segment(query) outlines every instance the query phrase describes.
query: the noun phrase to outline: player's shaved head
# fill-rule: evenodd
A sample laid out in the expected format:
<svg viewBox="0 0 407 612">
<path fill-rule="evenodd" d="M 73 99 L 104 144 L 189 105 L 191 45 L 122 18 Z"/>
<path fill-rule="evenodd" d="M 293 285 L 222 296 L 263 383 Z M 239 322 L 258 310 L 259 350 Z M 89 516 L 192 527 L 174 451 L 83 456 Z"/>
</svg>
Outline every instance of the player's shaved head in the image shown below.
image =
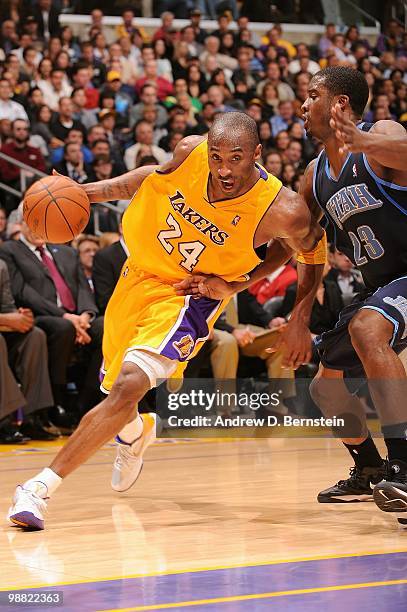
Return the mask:
<svg viewBox="0 0 407 612">
<path fill-rule="evenodd" d="M 257 125 L 253 119 L 245 113 L 236 111 L 237 112 L 217 113 L 209 130 L 208 139 L 209 143 L 215 145 L 220 142 L 224 144 L 226 143 L 231 144 L 248 143 L 252 151 L 259 145 L 259 139 Z"/>
</svg>

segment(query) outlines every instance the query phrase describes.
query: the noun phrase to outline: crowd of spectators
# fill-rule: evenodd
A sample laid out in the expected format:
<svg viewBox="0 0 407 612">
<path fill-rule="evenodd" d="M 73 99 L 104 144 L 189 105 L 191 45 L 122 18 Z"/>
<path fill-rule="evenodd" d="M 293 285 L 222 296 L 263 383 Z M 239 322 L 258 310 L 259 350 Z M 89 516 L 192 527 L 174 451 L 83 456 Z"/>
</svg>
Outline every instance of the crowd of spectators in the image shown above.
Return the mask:
<svg viewBox="0 0 407 612">
<path fill-rule="evenodd" d="M 341 30 L 330 22 L 316 44 L 290 43 L 278 22 L 262 37 L 251 30 L 247 14 L 237 14 L 237 3 L 218 16 L 215 30 L 206 32 L 201 26 L 201 9 L 191 9 L 188 24 L 179 30 L 174 25 L 174 14 L 166 10 L 161 16 L 161 26 L 149 35 L 138 22 L 133 9 L 123 9 L 121 23 L 114 30 L 104 27 L 102 10 L 94 8 L 86 35 L 78 39 L 69 27 L 58 24 L 58 4 L 43 0 L 30 7 L 18 0 L 0 3 L 0 154 L 0 181 L 18 192 L 38 176 L 11 163 L 10 157 L 42 173 L 50 173 L 53 169 L 82 183 L 114 177 L 143 164 L 162 163 L 170 158 L 178 142 L 186 135 L 207 133 L 217 112 L 245 111 L 256 121 L 263 149 L 262 162 L 267 171 L 279 177 L 286 187 L 297 190 L 306 165 L 319 153 L 319 144 L 305 137 L 301 110 L 312 75 L 324 66 L 349 65 L 365 74 L 371 92 L 364 119 L 371 122 L 392 117 L 407 127 L 407 36 L 398 20 L 389 20 L 374 43 L 363 38 L 355 24 Z M 80 416 L 98 400 L 97 371 L 100 364 L 103 313 L 127 253 L 118 219 L 127 202 L 115 202 L 118 214 L 106 210 L 90 222 L 83 235 L 71 245 L 46 245 L 36 240 L 22 221 L 20 196 L 0 189 L 0 259 L 8 265 L 0 267 L 0 388 L 0 440 L 18 442 L 30 437 L 49 437 L 72 430 Z M 278 356 L 264 352 L 290 313 L 295 296 L 296 271 L 294 261 L 238 297 L 234 312 L 225 312 L 192 372 L 208 367 L 216 378 L 229 378 L 264 370 L 271 378 L 287 378 L 286 398 L 293 396 L 294 372 L 283 371 Z M 361 280 L 350 262 L 334 250 L 314 309 L 313 334 L 333 326 L 340 308 L 359 290 Z M 48 350 L 49 372 L 42 372 L 44 396 L 36 399 L 27 369 L 33 358 L 41 360 Z M 11 427 L 16 408 L 25 408 L 24 428 Z M 37 352 L 20 338 L 36 334 Z M 230 29 L 232 17 L 237 17 L 237 29 Z"/>
</svg>

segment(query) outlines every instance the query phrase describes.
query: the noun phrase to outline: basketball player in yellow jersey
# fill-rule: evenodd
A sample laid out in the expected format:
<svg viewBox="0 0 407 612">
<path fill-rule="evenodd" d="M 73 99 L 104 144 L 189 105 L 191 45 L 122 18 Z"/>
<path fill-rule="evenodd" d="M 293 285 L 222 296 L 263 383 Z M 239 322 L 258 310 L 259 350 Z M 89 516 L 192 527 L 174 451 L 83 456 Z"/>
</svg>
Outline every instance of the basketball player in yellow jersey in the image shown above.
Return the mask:
<svg viewBox="0 0 407 612">
<path fill-rule="evenodd" d="M 256 163 L 261 151 L 255 122 L 244 113 L 234 112 L 217 116 L 206 140 L 201 137 L 187 137 L 177 147 L 173 159 L 160 168 L 150 167 L 137 169 L 121 177 L 83 186 L 92 202 L 111 200 L 134 196 L 123 220 L 124 236 L 130 254 L 105 314 L 104 359 L 102 389 L 108 396 L 83 417 L 77 429 L 49 467 L 17 488 L 8 517 L 15 524 L 33 529 L 44 529 L 45 500 L 53 494 L 64 478 L 83 463 L 101 446 L 117 435 L 117 455 L 113 470 L 112 487 L 123 492 L 134 483 L 141 470 L 143 453 L 155 436 L 155 422 L 152 415 L 137 415 L 137 404 L 157 380 L 180 375 L 188 360 L 200 349 L 226 302 L 207 298 L 197 299 L 178 295 L 174 286 L 192 273 L 215 274 L 228 281 L 244 281 L 260 262 L 255 249 L 274 239 L 272 266 L 277 267 L 288 258 L 287 249 L 305 253 L 310 259 L 317 284 L 324 259 L 322 232 L 301 196 L 283 187 L 281 182 Z"/>
</svg>

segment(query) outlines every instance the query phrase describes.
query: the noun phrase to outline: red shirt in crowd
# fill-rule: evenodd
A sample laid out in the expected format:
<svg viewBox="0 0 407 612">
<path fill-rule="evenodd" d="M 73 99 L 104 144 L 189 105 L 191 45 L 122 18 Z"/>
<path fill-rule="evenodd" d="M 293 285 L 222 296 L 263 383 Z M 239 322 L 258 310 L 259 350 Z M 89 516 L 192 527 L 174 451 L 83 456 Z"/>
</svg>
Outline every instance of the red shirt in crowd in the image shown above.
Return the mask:
<svg viewBox="0 0 407 612">
<path fill-rule="evenodd" d="M 259 303 L 263 304 L 270 299 L 274 297 L 284 296 L 288 286 L 296 282 L 297 280 L 297 272 L 291 265 L 287 264 L 278 276 L 270 281 L 266 278 L 255 283 L 248 290 L 254 295 Z"/>
<path fill-rule="evenodd" d="M 168 96 L 173 94 L 173 85 L 166 79 L 162 77 L 158 76 L 154 79 L 148 78 L 144 76 L 137 80 L 135 84 L 136 91 L 139 96 L 143 85 L 147 82 L 153 82 L 157 89 L 157 97 L 161 102 Z"/>
<path fill-rule="evenodd" d="M 5 154 L 25 164 L 45 173 L 46 171 L 45 160 L 40 150 L 27 144 L 24 148 L 18 148 L 13 141 L 5 143 L 1 148 L 0 151 Z M 5 182 L 18 180 L 20 176 L 20 168 L 0 158 L 0 175 Z"/>
</svg>

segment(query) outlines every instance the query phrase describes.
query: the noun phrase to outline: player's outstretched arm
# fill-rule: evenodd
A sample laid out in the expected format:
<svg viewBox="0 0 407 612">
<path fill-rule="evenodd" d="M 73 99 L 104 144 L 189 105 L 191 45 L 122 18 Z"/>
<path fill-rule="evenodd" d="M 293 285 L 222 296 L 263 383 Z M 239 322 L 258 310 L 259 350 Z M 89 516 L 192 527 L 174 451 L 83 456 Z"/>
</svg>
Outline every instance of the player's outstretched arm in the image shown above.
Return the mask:
<svg viewBox="0 0 407 612">
<path fill-rule="evenodd" d="M 398 171 L 403 171 L 407 181 L 407 135 L 406 131 L 402 125 L 392 120 L 383 120 L 376 122 L 369 132 L 364 132 L 356 127 L 348 112 L 342 110 L 338 103 L 331 110 L 332 117 L 330 123 L 331 127 L 335 130 L 336 137 L 343 143 L 339 150 L 343 153 L 349 151 L 353 153 L 361 152 L 366 154 L 369 163 L 374 162 L 386 168 Z"/>
<path fill-rule="evenodd" d="M 194 148 L 205 139 L 201 136 L 188 136 L 179 142 L 174 151 L 173 158 L 161 166 L 155 165 L 144 166 L 133 170 L 121 176 L 97 182 L 80 185 L 84 188 L 89 198 L 89 201 L 93 203 L 111 201 L 120 199 L 127 200 L 131 199 L 143 183 L 144 179 L 157 170 L 164 173 L 169 173 L 175 170 L 185 159 Z"/>
</svg>

